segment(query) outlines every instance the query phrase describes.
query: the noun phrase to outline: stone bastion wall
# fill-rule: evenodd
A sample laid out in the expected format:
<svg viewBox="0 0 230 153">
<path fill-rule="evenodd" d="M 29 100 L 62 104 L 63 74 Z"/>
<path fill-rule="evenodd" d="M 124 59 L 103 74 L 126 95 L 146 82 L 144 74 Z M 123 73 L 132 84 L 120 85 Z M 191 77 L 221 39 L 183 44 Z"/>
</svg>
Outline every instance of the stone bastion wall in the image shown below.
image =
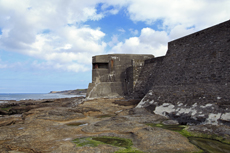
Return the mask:
<svg viewBox="0 0 230 153">
<path fill-rule="evenodd" d="M 105 97 L 128 96 L 137 99 L 142 99 L 136 108 L 145 108 L 156 114 L 164 115 L 177 120 L 183 124 L 198 124 L 202 123 L 209 124 L 226 124 L 230 125 L 230 20 L 181 38 L 168 43 L 168 50 L 165 56 L 155 58 L 151 55 L 114 54 L 94 56 L 93 59 L 92 81 L 89 85 L 87 96 L 89 98 Z"/>
<path fill-rule="evenodd" d="M 153 112 L 159 114 L 171 117 L 178 120 L 182 123 L 185 122 L 196 123 L 203 122 L 213 124 L 230 124 L 230 21 L 225 22 L 217 25 L 181 38 L 168 43 L 168 50 L 166 56 L 158 61 L 151 61 L 143 68 L 140 77 L 138 85 L 134 90 L 133 96 L 142 96 L 147 92 L 146 94 L 137 107 L 151 107 Z M 148 89 L 145 88 L 145 84 L 149 84 Z"/>
</svg>

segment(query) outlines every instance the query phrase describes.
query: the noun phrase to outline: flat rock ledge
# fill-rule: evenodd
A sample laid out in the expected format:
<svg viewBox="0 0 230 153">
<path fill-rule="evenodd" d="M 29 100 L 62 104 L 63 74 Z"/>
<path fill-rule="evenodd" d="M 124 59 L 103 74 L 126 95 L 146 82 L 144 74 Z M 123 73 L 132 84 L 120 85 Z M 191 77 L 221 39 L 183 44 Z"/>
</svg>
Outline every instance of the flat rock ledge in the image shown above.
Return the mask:
<svg viewBox="0 0 230 153">
<path fill-rule="evenodd" d="M 125 148 L 105 144 L 101 144 L 95 147 L 84 145 L 86 146 L 77 146 L 72 140 L 79 138 L 102 137 L 117 137 L 132 140 L 132 149 L 142 152 L 157 153 L 172 152 L 170 153 L 196 152 L 200 151 L 197 147 L 190 143 L 188 139 L 177 132 L 172 131 L 156 127 L 151 127 L 146 124 L 148 123 L 157 124 L 161 123 L 167 125 L 175 125 L 179 123 L 174 120 L 169 120 L 167 117 L 153 113 L 147 109 L 143 108 L 135 108 L 138 102 L 133 100 L 128 101 L 123 99 L 96 99 L 87 101 L 83 98 L 73 98 L 59 99 L 53 100 L 27 101 L 12 103 L 5 103 L 0 106 L 1 110 L 0 123 L 0 153 L 57 153 L 61 152 L 76 153 L 108 153 L 116 152 Z M 229 131 L 223 128 L 222 133 L 217 130 L 213 130 L 214 133 L 219 134 L 230 135 Z M 195 126 L 190 129 L 196 131 L 203 129 Z"/>
</svg>

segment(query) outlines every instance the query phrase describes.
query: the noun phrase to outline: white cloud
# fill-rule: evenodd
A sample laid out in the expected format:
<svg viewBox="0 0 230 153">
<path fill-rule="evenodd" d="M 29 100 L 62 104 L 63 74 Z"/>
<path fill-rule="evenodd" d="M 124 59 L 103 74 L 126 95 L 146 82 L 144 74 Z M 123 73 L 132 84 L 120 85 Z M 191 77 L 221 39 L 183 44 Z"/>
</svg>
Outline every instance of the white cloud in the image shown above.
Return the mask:
<svg viewBox="0 0 230 153">
<path fill-rule="evenodd" d="M 127 32 L 122 28 L 118 29 L 119 32 L 123 33 Z"/>
<path fill-rule="evenodd" d="M 195 27 L 193 27 L 188 29 L 185 25 L 178 25 L 176 26 L 171 30 L 170 35 L 170 40 L 178 39 L 179 38 L 183 36 L 191 34 L 191 33 L 195 32 Z"/>
<path fill-rule="evenodd" d="M 132 37 L 128 39 L 126 39 L 124 43 L 121 42 L 119 43 L 111 49 L 111 53 L 124 53 L 143 54 L 152 54 L 157 57 L 158 56 L 164 56 L 167 50 L 167 44 L 169 37 L 168 37 L 166 32 L 162 31 L 156 31 L 150 28 L 144 28 L 141 30 L 141 34 L 140 37 Z"/>
<path fill-rule="evenodd" d="M 82 66 L 91 64 L 91 59 L 92 55 L 98 54 L 102 54 L 106 45 L 101 39 L 103 38 L 105 34 L 99 30 L 98 29 L 94 30 L 86 27 L 81 28 L 77 28 L 73 26 L 71 27 L 65 27 L 58 29 L 60 30 L 55 33 L 45 34 L 40 34 L 36 36 L 36 41 L 30 46 L 31 50 L 28 51 L 28 52 L 30 56 L 39 57 L 40 59 L 44 59 L 48 61 L 54 61 L 60 63 L 68 63 L 73 66 L 73 63 L 78 64 L 83 64 Z"/>
<path fill-rule="evenodd" d="M 40 63 L 36 61 L 34 61 L 31 66 L 33 68 L 44 70 L 54 70 L 61 71 L 78 72 L 83 72 L 91 69 L 91 67 L 87 67 L 83 65 L 75 63 L 70 63 L 72 64 L 66 63 L 59 63 L 50 61 L 46 62 Z"/>
<path fill-rule="evenodd" d="M 138 35 L 139 31 L 138 33 L 138 30 L 135 30 L 131 28 L 131 29 L 128 30 L 130 31 L 132 35 Z"/>
<path fill-rule="evenodd" d="M 93 1 L 79 1 L 71 0 L 67 1 L 59 0 L 48 0 L 50 1 L 42 0 L 38 1 L 26 0 L 22 1 L 12 0 L 2 0 L 0 3 L 0 28 L 2 32 L 0 39 L 1 48 L 5 50 L 17 52 L 44 60 L 51 66 L 62 69 L 67 68 L 67 70 L 80 71 L 86 70 L 88 66 L 91 66 L 91 57 L 96 54 L 102 54 L 107 44 L 101 40 L 106 35 L 98 29 L 91 29 L 91 28 L 82 26 L 82 22 L 89 20 L 98 20 L 102 18 L 106 12 L 104 12 L 97 14 L 95 7 L 98 2 L 97 0 Z M 117 13 L 114 9 L 111 13 Z"/>
<path fill-rule="evenodd" d="M 117 35 L 113 35 L 112 38 L 113 39 L 109 42 L 108 43 L 109 46 L 111 47 L 118 43 L 119 43 L 118 38 L 118 36 Z"/>
<path fill-rule="evenodd" d="M 161 56 L 165 54 L 167 50 L 167 42 L 184 36 L 197 31 L 214 25 L 224 21 L 229 20 L 230 8 L 230 0 L 222 0 L 218 1 L 212 0 L 170 0 L 172 1 L 164 0 L 151 0 L 153 1 L 145 0 L 140 1 L 138 0 L 131 0 L 123 5 L 127 6 L 127 13 L 134 22 L 142 21 L 150 25 L 156 24 L 157 27 L 163 31 L 155 31 L 149 28 L 144 28 L 142 29 L 140 37 L 132 37 L 124 41 L 126 42 L 121 42 L 112 48 L 111 52 L 116 53 L 150 53 L 156 56 Z"/>
<path fill-rule="evenodd" d="M 0 69 L 7 68 L 7 65 L 5 64 L 0 64 Z"/>
<path fill-rule="evenodd" d="M 169 34 L 173 29 L 174 31 L 170 40 L 174 39 L 199 30 L 215 25 L 224 21 L 229 20 L 230 8 L 230 1 L 228 0 L 168 0 L 137 0 L 130 0 L 128 1 L 116 0 L 105 1 L 111 5 L 119 5 L 127 8 L 126 14 L 130 17 L 131 20 L 135 22 L 142 21 L 150 25 L 158 24 L 157 27 L 165 31 Z M 183 28 L 182 31 L 176 30 L 180 27 L 177 26 L 181 26 Z M 188 30 L 187 28 L 191 27 L 194 26 L 193 30 Z"/>
<path fill-rule="evenodd" d="M 166 44 L 168 41 L 168 37 L 166 32 L 164 31 L 156 31 L 150 28 L 143 28 L 141 31 L 141 33 L 140 38 L 141 42 L 153 45 L 153 46 L 158 45 L 166 45 Z"/>
<path fill-rule="evenodd" d="M 114 5 L 115 7 L 111 9 L 109 9 L 110 5 L 108 3 L 104 3 L 101 7 L 101 9 L 102 9 L 104 13 L 109 14 L 110 14 L 114 15 L 118 13 L 120 8 L 118 5 Z"/>
<path fill-rule="evenodd" d="M 0 43 L 1 49 L 17 52 L 44 60 L 44 63 L 34 63 L 34 67 L 45 68 L 45 67 L 77 72 L 78 71 L 84 71 L 91 67 L 91 57 L 94 55 L 103 54 L 107 45 L 113 48 L 108 52 L 119 53 L 149 53 L 158 56 L 164 55 L 167 50 L 167 42 L 185 35 L 219 23 L 229 19 L 230 9 L 230 0 L 224 0 L 159 0 L 126 0 L 128 1 L 120 0 L 70 0 L 66 1 L 62 0 L 41 0 L 37 1 L 31 0 L 0 0 L 0 28 L 2 33 L 0 37 Z M 150 28 L 144 28 L 140 31 L 133 29 L 128 30 L 135 36 L 141 36 L 128 38 L 123 42 L 119 42 L 116 34 L 112 37 L 112 41 L 106 43 L 102 40 L 106 34 L 100 28 L 94 29 L 84 26 L 84 22 L 90 20 L 99 20 L 108 15 L 114 15 L 118 13 L 121 8 L 125 8 L 126 13 L 131 20 L 135 22 L 142 21 L 150 25 L 157 23 L 160 31 L 154 30 Z M 99 3 L 103 3 L 99 12 L 96 9 Z M 125 33 L 126 31 L 121 27 L 117 32 Z M 7 67 L 3 63 L 0 68 Z"/>
<path fill-rule="evenodd" d="M 0 69 L 7 68 L 7 65 L 2 63 L 1 57 L 0 59 Z"/>
<path fill-rule="evenodd" d="M 129 4 L 127 9 L 131 19 L 134 21 L 143 21 L 149 24 L 151 24 L 159 20 L 163 20 L 163 26 L 173 27 L 179 24 L 184 24 L 182 25 L 190 26 L 195 25 L 199 29 L 201 29 L 224 21 L 229 19 L 230 9 L 230 0 L 218 0 L 220 1 L 212 0 L 170 0 L 172 1 L 166 0 L 150 0 L 152 1 L 146 0 L 141 1 L 137 0 L 130 0 Z"/>
<path fill-rule="evenodd" d="M 6 69 L 11 68 L 15 69 L 19 70 L 17 69 L 23 70 L 26 64 L 27 65 L 29 64 L 26 62 L 15 62 L 11 63 L 4 61 L 3 62 L 0 58 L 0 69 L 4 69 L 8 68 Z"/>
</svg>

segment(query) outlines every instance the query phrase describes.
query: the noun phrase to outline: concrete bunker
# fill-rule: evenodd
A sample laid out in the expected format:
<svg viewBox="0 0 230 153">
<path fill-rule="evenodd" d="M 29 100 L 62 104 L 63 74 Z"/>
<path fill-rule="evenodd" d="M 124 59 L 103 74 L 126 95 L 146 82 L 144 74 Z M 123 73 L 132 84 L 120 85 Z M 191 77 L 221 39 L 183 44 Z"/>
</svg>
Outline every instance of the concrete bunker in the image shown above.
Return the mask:
<svg viewBox="0 0 230 153">
<path fill-rule="evenodd" d="M 129 94 L 132 92 L 135 85 L 138 79 L 140 72 L 144 65 L 144 61 L 150 59 L 154 58 L 154 56 L 149 54 L 109 54 L 107 55 L 103 55 L 93 56 L 92 59 L 92 83 L 90 83 L 88 87 L 87 96 L 88 98 L 105 97 L 115 97 L 124 96 Z"/>
<path fill-rule="evenodd" d="M 93 63 L 93 69 L 108 69 L 108 63 Z"/>
</svg>

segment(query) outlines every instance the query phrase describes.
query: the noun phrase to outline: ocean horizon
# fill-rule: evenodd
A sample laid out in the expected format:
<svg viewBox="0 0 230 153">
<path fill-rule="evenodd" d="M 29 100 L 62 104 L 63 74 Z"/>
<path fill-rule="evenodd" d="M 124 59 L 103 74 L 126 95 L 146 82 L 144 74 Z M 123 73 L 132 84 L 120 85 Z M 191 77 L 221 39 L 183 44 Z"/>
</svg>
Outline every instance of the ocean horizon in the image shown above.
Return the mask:
<svg viewBox="0 0 230 153">
<path fill-rule="evenodd" d="M 31 99 L 32 100 L 47 99 L 51 99 L 66 98 L 76 97 L 85 96 L 83 95 L 70 95 L 58 94 L 42 93 L 0 93 L 0 104 L 1 102 L 1 101 L 14 100 L 18 101 L 23 100 L 27 100 Z"/>
</svg>

